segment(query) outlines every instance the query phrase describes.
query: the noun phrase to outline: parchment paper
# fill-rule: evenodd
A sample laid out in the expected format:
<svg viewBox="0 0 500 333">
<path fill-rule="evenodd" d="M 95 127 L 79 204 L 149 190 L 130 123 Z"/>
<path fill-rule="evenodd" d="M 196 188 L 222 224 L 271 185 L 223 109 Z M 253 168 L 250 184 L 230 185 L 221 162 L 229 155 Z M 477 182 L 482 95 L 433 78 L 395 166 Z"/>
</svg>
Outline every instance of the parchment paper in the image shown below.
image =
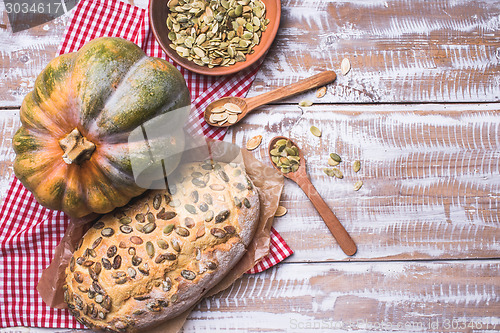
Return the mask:
<svg viewBox="0 0 500 333">
<path fill-rule="evenodd" d="M 260 201 L 260 214 L 258 228 L 247 252 L 231 271 L 226 275 L 224 279 L 211 289 L 205 296 L 211 296 L 227 288 L 269 253 L 270 239 L 270 230 L 272 226 L 275 212 L 279 204 L 280 198 L 284 183 L 283 176 L 273 168 L 262 163 L 246 150 L 238 148 L 236 160 L 241 158 L 247 173 L 258 190 Z M 56 248 L 54 257 L 50 265 L 45 269 L 37 286 L 37 290 L 46 304 L 55 308 L 67 308 L 65 301 L 64 303 L 62 286 L 64 285 L 65 269 L 78 243 L 98 216 L 94 215 L 79 219 L 72 219 L 60 243 Z M 174 333 L 179 332 L 195 305 L 191 309 L 155 328 L 147 331 L 155 333 Z M 227 151 L 219 152 L 228 148 L 227 143 L 208 142 L 210 154 L 225 156 L 229 155 Z M 233 148 L 232 154 L 236 153 Z"/>
</svg>

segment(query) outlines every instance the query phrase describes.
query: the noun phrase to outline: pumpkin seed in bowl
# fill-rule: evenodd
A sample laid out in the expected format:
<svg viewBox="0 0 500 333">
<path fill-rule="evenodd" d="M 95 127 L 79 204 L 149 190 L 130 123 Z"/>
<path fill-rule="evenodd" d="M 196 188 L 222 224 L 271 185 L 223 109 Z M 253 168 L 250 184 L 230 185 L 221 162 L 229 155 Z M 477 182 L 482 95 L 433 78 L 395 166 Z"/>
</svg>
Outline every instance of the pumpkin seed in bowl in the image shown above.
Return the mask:
<svg viewBox="0 0 500 333">
<path fill-rule="evenodd" d="M 229 66 L 246 60 L 246 55 L 254 52 L 253 48 L 260 43 L 260 38 L 271 20 L 265 18 L 266 8 L 263 2 L 259 0 L 214 0 L 210 1 L 190 0 L 170 0 L 167 4 L 169 8 L 169 12 L 166 23 L 169 30 L 168 38 L 171 42 L 170 47 L 182 57 L 194 62 L 198 65 L 210 68 L 217 66 Z"/>
</svg>

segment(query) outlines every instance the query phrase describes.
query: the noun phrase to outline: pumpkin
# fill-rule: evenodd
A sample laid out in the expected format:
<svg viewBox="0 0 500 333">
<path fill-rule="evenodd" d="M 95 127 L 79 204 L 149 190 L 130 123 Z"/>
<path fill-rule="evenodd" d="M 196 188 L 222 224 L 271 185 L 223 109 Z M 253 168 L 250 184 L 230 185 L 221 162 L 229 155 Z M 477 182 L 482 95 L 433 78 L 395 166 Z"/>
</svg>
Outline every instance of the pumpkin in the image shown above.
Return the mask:
<svg viewBox="0 0 500 333">
<path fill-rule="evenodd" d="M 91 40 L 77 52 L 62 55 L 52 60 L 36 79 L 34 89 L 24 99 L 20 112 L 22 125 L 13 138 L 13 144 L 16 155 L 14 166 L 15 174 L 27 189 L 31 191 L 39 203 L 48 208 L 63 211 L 72 217 L 80 217 L 93 213 L 106 213 L 129 202 L 131 198 L 143 193 L 145 188 L 137 184 L 133 166 L 138 164 L 144 170 L 160 163 L 164 174 L 168 174 L 176 168 L 180 160 L 180 153 L 184 147 L 184 138 L 181 125 L 182 117 L 175 115 L 176 110 L 189 107 L 190 95 L 183 77 L 179 71 L 165 60 L 149 57 L 135 44 L 120 38 L 104 38 Z M 143 134 L 146 126 L 156 125 L 156 135 L 144 139 Z M 168 121 L 163 121 L 164 127 L 160 127 L 161 116 L 173 115 Z"/>
</svg>

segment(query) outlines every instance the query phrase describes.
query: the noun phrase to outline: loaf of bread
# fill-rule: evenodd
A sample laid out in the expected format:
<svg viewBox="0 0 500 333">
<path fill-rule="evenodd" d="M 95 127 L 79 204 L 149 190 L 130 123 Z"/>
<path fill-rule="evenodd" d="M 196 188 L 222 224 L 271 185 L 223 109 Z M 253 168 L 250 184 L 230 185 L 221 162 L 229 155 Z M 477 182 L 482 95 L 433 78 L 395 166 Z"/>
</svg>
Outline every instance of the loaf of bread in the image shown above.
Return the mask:
<svg viewBox="0 0 500 333">
<path fill-rule="evenodd" d="M 134 332 L 157 325 L 187 310 L 224 277 L 241 258 L 254 235 L 259 215 L 259 199 L 257 191 L 243 169 L 237 164 L 211 163 L 207 162 L 185 164 L 178 170 L 175 183 L 169 178 L 169 191 L 158 190 L 150 191 L 127 205 L 103 216 L 86 233 L 77 247 L 66 270 L 66 282 L 64 286 L 64 296 L 70 310 L 79 322 L 91 328 L 122 332 Z"/>
</svg>

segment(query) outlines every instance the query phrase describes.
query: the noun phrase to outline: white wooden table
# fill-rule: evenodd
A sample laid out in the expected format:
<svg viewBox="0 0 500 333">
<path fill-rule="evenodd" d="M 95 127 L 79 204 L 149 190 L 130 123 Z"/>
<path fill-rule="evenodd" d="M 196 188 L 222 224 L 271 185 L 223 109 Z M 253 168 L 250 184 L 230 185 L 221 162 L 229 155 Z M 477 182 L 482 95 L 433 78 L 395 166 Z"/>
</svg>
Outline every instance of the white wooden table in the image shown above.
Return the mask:
<svg viewBox="0 0 500 333">
<path fill-rule="evenodd" d="M 254 135 L 263 134 L 263 144 L 255 152 L 256 157 L 266 162 L 265 147 L 274 135 L 290 136 L 304 149 L 312 181 L 358 245 L 358 253 L 351 258 L 345 256 L 312 206 L 296 184 L 286 181 L 282 202 L 289 212 L 275 221 L 275 226 L 296 253 L 283 263 L 261 274 L 245 276 L 221 294 L 202 300 L 183 327 L 185 332 L 243 331 L 258 332 L 327 332 L 365 331 L 500 332 L 500 2 L 457 0 L 399 0 L 285 1 L 279 34 L 248 96 L 253 96 L 327 69 L 339 72 L 338 80 L 329 86 L 325 97 L 318 99 L 310 92 L 258 110 L 232 129 L 226 138 L 241 145 Z M 41 26 L 14 34 L 9 30 L 5 10 L 0 3 L 0 96 L 0 199 L 4 198 L 12 172 L 13 151 L 10 145 L 12 136 L 19 125 L 18 112 L 23 97 L 33 86 L 34 78 L 55 54 L 68 21 L 69 14 Z M 334 179 L 323 174 L 329 152 L 336 152 L 343 157 L 344 180 Z M 345 76 L 340 75 L 340 64 L 344 57 L 350 60 L 353 69 Z M 324 135 L 318 139 L 308 132 L 311 124 L 321 128 Z M 349 165 L 358 158 L 362 163 L 361 171 L 355 174 Z M 297 103 L 305 98 L 314 101 L 313 107 L 300 108 Z M 356 193 L 352 188 L 356 180 L 363 180 L 364 186 Z M 39 330 L 15 328 L 20 332 L 34 332 Z M 146 0 L 140 0 L 135 5 L 146 6 Z"/>
</svg>

